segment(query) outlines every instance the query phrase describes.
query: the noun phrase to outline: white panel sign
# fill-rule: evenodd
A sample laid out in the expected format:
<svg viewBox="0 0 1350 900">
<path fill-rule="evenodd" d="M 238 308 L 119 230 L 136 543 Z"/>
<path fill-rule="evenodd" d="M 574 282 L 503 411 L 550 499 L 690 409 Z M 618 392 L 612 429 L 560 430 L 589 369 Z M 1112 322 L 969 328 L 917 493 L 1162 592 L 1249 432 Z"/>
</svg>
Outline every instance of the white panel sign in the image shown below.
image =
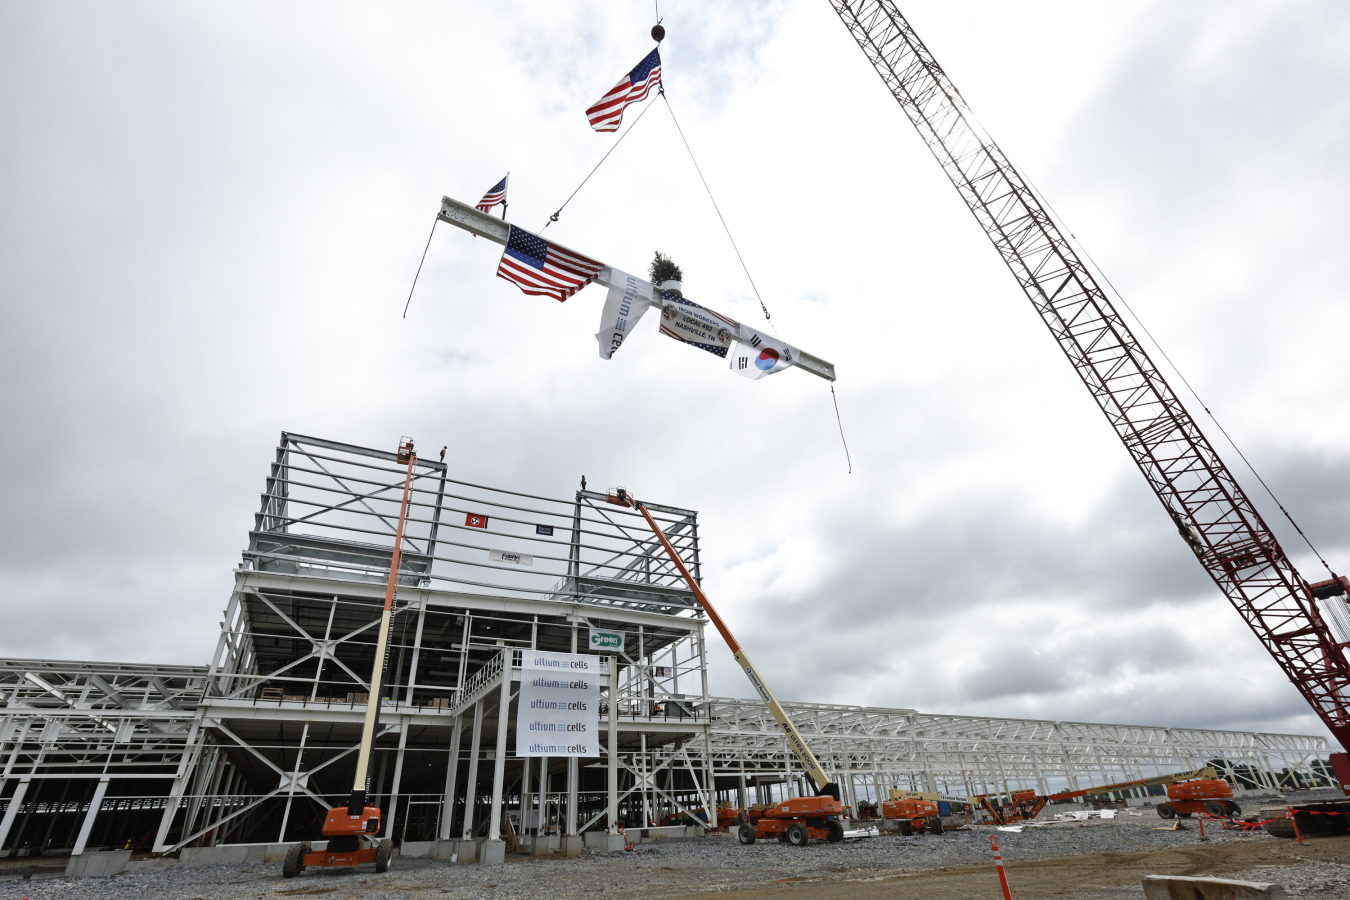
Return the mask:
<svg viewBox="0 0 1350 900">
<path fill-rule="evenodd" d="M 533 566 L 533 558 L 531 555 L 493 549 L 489 551 L 490 561 L 497 562 L 503 562 L 518 565 Z"/>
<path fill-rule="evenodd" d="M 516 755 L 521 757 L 558 756 L 598 757 L 600 662 L 597 656 L 525 650 L 524 654 L 516 722 Z"/>
</svg>

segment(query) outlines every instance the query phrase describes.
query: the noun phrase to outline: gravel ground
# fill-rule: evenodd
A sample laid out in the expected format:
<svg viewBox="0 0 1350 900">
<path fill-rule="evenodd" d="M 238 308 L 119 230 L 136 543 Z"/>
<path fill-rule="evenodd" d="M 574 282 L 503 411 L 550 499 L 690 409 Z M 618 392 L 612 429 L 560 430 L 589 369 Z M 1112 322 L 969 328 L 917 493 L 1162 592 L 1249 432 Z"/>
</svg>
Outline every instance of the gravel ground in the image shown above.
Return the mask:
<svg viewBox="0 0 1350 900">
<path fill-rule="evenodd" d="M 178 868 L 138 872 L 110 878 L 52 879 L 0 883 L 0 899 L 75 900 L 154 897 L 169 900 L 217 900 L 331 894 L 335 898 L 428 898 L 444 895 L 512 900 L 546 894 L 552 900 L 588 899 L 601 890 L 608 897 L 638 900 L 702 892 L 728 891 L 825 876 L 856 882 L 913 872 L 993 863 L 988 838 L 994 833 L 1008 862 L 1096 853 L 1177 848 L 1199 843 L 1199 830 L 1158 832 L 1163 822 L 1149 812 L 1143 816 L 1060 824 L 1013 833 L 995 831 L 988 825 L 938 835 L 888 836 L 839 844 L 813 844 L 801 849 L 770 841 L 742 847 L 731 835 L 653 842 L 628 853 L 590 853 L 573 860 L 510 856 L 502 866 L 457 865 L 421 859 L 396 859 L 389 873 L 375 875 L 372 866 L 308 871 L 296 879 L 282 879 L 279 864 Z M 1288 884 L 1308 885 L 1302 893 L 1317 891 L 1316 884 L 1345 886 L 1350 880 L 1350 866 L 1301 864 L 1257 871 L 1252 880 L 1283 881 L 1289 868 Z M 1209 843 L 1278 841 L 1263 833 L 1243 834 L 1212 831 Z"/>
<path fill-rule="evenodd" d="M 1239 880 L 1282 884 L 1289 896 L 1303 896 L 1337 898 L 1350 897 L 1350 866 L 1335 863 L 1306 860 L 1282 866 L 1269 865 L 1223 877 Z"/>
</svg>

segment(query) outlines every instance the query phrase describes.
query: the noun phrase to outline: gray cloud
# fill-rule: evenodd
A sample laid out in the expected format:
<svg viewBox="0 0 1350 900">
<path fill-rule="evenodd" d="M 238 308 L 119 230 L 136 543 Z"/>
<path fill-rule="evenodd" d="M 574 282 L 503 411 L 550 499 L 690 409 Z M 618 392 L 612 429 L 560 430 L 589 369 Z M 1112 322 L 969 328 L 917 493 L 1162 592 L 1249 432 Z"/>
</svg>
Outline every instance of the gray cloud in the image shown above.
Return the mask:
<svg viewBox="0 0 1350 900">
<path fill-rule="evenodd" d="M 595 4 L 438 9 L 343 6 L 12 5 L 0 10 L 0 380 L 0 598 L 6 655 L 206 661 L 278 432 L 283 428 L 385 447 L 404 432 L 450 452 L 465 479 L 564 496 L 581 476 L 701 510 L 708 586 L 781 697 L 979 714 L 1309 731 L 1318 723 L 1200 570 L 958 199 L 826 5 L 803 0 L 731 9 L 711 3 L 668 13 L 667 80 L 678 113 L 783 336 L 837 363 L 839 399 L 857 471 L 846 476 L 827 389 L 802 372 L 742 383 L 714 361 L 642 330 L 611 363 L 595 360 L 596 287 L 560 305 L 523 297 L 493 276 L 496 248 L 438 228 L 409 320 L 398 316 L 440 194 L 470 200 L 510 169 L 513 220 L 540 225 L 610 144 L 587 130 L 581 113 L 647 45 L 648 11 Z M 1027 8 L 910 3 L 912 18 L 999 139 L 1022 161 L 1332 561 L 1350 552 L 1344 283 L 1348 15 L 1334 2 L 1093 8 L 1050 1 Z M 559 240 L 635 271 L 660 247 L 682 262 L 692 297 L 752 322 L 759 310 L 665 111 L 654 110 L 554 225 Z M 744 695 L 748 688 L 726 659 L 714 654 L 714 690 Z M 1276 508 L 1256 498 L 1307 574 L 1314 569 Z M 672 461 L 700 467 L 706 478 L 679 477 Z"/>
</svg>

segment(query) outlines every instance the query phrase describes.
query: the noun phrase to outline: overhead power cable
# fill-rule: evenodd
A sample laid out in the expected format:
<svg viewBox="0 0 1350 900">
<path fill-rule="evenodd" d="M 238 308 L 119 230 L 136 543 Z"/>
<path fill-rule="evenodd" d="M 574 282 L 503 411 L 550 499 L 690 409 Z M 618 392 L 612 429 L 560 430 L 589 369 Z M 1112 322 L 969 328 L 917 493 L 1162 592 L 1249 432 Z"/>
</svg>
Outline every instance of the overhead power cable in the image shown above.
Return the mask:
<svg viewBox="0 0 1350 900">
<path fill-rule="evenodd" d="M 1058 222 L 1063 231 L 1073 240 L 1078 249 L 1089 262 L 1097 275 L 1110 289 L 1115 298 L 1135 321 L 1151 343 L 1191 394 L 1250 471 L 1327 571 L 1335 578 L 1335 573 L 1324 558 L 1235 441 L 1152 333 L 1066 223 L 1023 169 L 1016 167 L 1039 201 Z"/>
</svg>

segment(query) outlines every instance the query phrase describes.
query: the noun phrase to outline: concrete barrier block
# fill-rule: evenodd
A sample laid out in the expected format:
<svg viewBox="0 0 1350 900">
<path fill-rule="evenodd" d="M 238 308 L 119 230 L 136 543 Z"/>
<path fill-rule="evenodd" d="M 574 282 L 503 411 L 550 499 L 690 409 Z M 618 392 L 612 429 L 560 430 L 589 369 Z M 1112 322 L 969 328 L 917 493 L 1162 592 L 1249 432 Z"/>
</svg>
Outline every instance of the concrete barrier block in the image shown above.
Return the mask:
<svg viewBox="0 0 1350 900">
<path fill-rule="evenodd" d="M 435 859 L 451 862 L 462 863 L 473 862 L 475 858 L 476 843 L 472 840 L 466 841 L 459 839 L 446 839 L 433 842 L 429 856 Z"/>
<path fill-rule="evenodd" d="M 207 865 L 235 865 L 242 864 L 247 861 L 247 847 L 240 845 L 223 845 L 214 847 L 183 848 L 180 854 L 180 866 L 191 867 Z"/>
<path fill-rule="evenodd" d="M 623 851 L 625 846 L 623 836 L 619 834 L 611 834 L 599 831 L 584 832 L 584 846 L 589 849 L 593 849 L 603 852 Z"/>
<path fill-rule="evenodd" d="M 539 857 L 548 857 L 551 852 L 551 846 L 552 840 L 551 836 L 545 835 L 535 835 L 533 840 L 530 852 L 532 856 Z"/>
<path fill-rule="evenodd" d="M 583 846 L 583 839 L 581 835 L 563 835 L 561 843 L 561 850 L 564 858 L 576 858 L 582 856 Z"/>
<path fill-rule="evenodd" d="M 505 841 L 500 840 L 486 840 L 482 842 L 479 854 L 479 862 L 486 865 L 504 864 L 505 860 Z"/>
<path fill-rule="evenodd" d="M 433 845 L 439 842 L 425 841 L 413 842 L 405 841 L 401 844 L 399 856 L 410 858 L 422 858 L 431 857 Z"/>
<path fill-rule="evenodd" d="M 104 877 L 123 873 L 131 857 L 132 850 L 117 850 L 113 851 L 87 851 L 81 855 L 71 857 L 64 874 L 73 877 Z"/>
<path fill-rule="evenodd" d="M 1248 882 L 1209 877 L 1148 875 L 1143 878 L 1143 887 L 1146 900 L 1286 900 L 1287 895 L 1280 884 Z"/>
</svg>

